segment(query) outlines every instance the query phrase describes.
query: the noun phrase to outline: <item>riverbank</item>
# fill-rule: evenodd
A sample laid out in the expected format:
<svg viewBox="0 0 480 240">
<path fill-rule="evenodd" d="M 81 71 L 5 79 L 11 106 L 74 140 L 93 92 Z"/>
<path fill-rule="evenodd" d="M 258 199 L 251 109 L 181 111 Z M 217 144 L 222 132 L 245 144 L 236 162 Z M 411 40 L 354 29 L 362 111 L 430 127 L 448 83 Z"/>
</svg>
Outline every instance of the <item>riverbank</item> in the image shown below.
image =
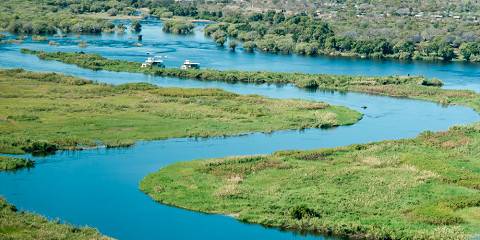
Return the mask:
<svg viewBox="0 0 480 240">
<path fill-rule="evenodd" d="M 35 154 L 52 153 L 59 149 L 80 149 L 93 146 L 104 145 L 108 147 L 117 147 L 128 146 L 139 140 L 149 140 L 179 137 L 201 137 L 235 135 L 253 132 L 268 132 L 285 129 L 324 128 L 353 124 L 361 119 L 362 114 L 344 107 L 329 105 L 325 103 L 287 99 L 283 100 L 272 99 L 254 95 L 239 95 L 216 89 L 197 89 L 163 88 L 143 83 L 117 85 L 98 84 L 91 81 L 52 73 L 36 73 L 19 70 L 0 70 L 0 79 L 1 97 L 4 99 L 0 105 L 0 115 L 3 116 L 0 125 L 0 153 L 20 153 L 27 152 Z"/>
<path fill-rule="evenodd" d="M 230 215 L 242 221 L 304 232 L 318 232 L 355 238 L 384 239 L 465 239 L 480 233 L 480 161 L 478 157 L 480 146 L 480 124 L 452 128 L 448 131 L 436 133 L 426 132 L 414 139 L 381 142 L 307 151 L 282 151 L 269 155 L 237 157 L 176 163 L 147 176 L 140 184 L 140 189 L 159 202 L 197 211 Z"/>
<path fill-rule="evenodd" d="M 480 112 L 480 96 L 473 91 L 465 90 L 453 90 L 440 88 L 443 83 L 437 79 L 429 79 L 419 76 L 399 76 L 373 77 L 338 75 L 294 73 L 266 72 L 259 71 L 255 72 L 234 70 L 230 71 L 224 71 L 207 69 L 197 70 L 183 70 L 171 68 L 154 68 L 148 69 L 144 68 L 140 68 L 140 63 L 120 60 L 113 60 L 94 54 L 37 51 L 26 49 L 22 49 L 22 53 L 35 55 L 44 60 L 54 60 L 93 70 L 104 70 L 122 72 L 129 72 L 151 74 L 161 76 L 210 81 L 220 81 L 233 83 L 238 82 L 252 83 L 291 84 L 301 88 L 325 89 L 330 90 L 358 92 L 395 97 L 400 97 L 431 101 L 447 105 L 465 105 L 474 109 Z"/>
<path fill-rule="evenodd" d="M 34 166 L 34 161 L 26 159 L 20 158 L 8 157 L 4 156 L 0 156 L 0 171 L 10 171 L 17 170 L 23 168 L 30 168 Z"/>
<path fill-rule="evenodd" d="M 110 240 L 111 238 L 103 236 L 95 229 L 86 227 L 77 227 L 67 224 L 63 224 L 56 221 L 50 221 L 43 217 L 32 213 L 18 211 L 15 206 L 9 204 L 2 198 L 0 198 L 0 239 L 19 240 L 29 240 L 54 239 L 63 240 L 61 239 L 70 240 Z"/>
</svg>

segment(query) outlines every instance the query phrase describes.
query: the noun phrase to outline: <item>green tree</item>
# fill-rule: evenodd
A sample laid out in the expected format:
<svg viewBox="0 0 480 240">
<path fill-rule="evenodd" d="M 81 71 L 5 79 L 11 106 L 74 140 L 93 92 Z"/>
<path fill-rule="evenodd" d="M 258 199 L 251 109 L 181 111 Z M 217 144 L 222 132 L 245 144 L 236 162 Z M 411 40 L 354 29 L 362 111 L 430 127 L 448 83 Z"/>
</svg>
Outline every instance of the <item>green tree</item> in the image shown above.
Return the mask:
<svg viewBox="0 0 480 240">
<path fill-rule="evenodd" d="M 233 40 L 229 42 L 229 47 L 232 51 L 236 51 L 235 50 L 238 44 L 237 43 L 235 40 Z"/>
<path fill-rule="evenodd" d="M 137 20 L 133 20 L 131 24 L 131 27 L 132 31 L 136 32 L 140 32 L 142 27 L 139 21 Z"/>
<path fill-rule="evenodd" d="M 253 50 L 254 50 L 256 46 L 254 42 L 252 41 L 247 41 L 243 43 L 243 49 L 247 52 L 253 52 Z"/>
<path fill-rule="evenodd" d="M 470 42 L 466 43 L 462 43 L 459 48 L 460 53 L 466 61 L 470 60 L 473 55 L 479 55 L 480 53 L 480 45 L 477 43 Z"/>
<path fill-rule="evenodd" d="M 454 49 L 449 45 L 444 45 L 439 48 L 439 50 L 438 55 L 444 59 L 444 60 L 448 61 L 452 60 L 455 56 Z"/>
</svg>

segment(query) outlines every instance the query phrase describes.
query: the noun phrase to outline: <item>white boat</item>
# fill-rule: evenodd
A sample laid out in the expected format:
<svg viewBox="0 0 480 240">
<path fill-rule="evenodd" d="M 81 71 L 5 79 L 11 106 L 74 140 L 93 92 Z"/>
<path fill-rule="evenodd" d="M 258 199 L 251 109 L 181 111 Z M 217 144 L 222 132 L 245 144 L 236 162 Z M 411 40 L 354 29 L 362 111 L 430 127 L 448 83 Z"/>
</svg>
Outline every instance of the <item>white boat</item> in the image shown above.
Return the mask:
<svg viewBox="0 0 480 240">
<path fill-rule="evenodd" d="M 141 66 L 142 68 L 151 67 L 157 67 L 164 68 L 165 66 L 163 60 L 162 61 L 161 56 L 156 56 L 152 57 L 148 57 L 145 61 Z"/>
<path fill-rule="evenodd" d="M 198 69 L 200 68 L 200 64 L 198 63 L 191 62 L 190 60 L 185 60 L 183 64 L 182 64 L 180 68 L 183 70 L 194 69 Z"/>
</svg>

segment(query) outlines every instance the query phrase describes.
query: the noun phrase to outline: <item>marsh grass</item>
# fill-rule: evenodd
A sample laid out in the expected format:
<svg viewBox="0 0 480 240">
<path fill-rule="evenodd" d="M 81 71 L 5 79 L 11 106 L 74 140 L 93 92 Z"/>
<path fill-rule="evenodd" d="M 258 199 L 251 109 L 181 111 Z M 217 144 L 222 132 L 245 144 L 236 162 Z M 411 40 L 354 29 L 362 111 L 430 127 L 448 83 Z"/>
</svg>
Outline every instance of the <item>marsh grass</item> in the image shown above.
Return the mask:
<svg viewBox="0 0 480 240">
<path fill-rule="evenodd" d="M 362 117 L 361 113 L 342 107 L 332 106 L 325 103 L 287 99 L 277 100 L 254 95 L 240 95 L 216 89 L 198 89 L 162 88 L 146 83 L 125 84 L 116 86 L 95 83 L 91 81 L 53 73 L 36 73 L 19 70 L 0 70 L 0 152 L 9 153 L 18 153 L 27 152 L 35 154 L 48 154 L 60 149 L 81 149 L 101 145 L 108 147 L 127 147 L 133 145 L 135 141 L 142 140 L 164 139 L 174 137 L 202 137 L 232 135 L 258 131 L 267 132 L 283 129 L 298 129 L 316 127 L 330 127 L 355 123 Z"/>
<path fill-rule="evenodd" d="M 103 236 L 95 229 L 86 227 L 77 227 L 67 224 L 63 224 L 56 221 L 50 221 L 43 217 L 32 213 L 18 211 L 14 206 L 7 203 L 4 199 L 0 197 L 0 239 L 11 240 L 45 240 L 49 239 L 66 240 L 109 240 L 110 238 Z"/>
<path fill-rule="evenodd" d="M 0 171 L 10 171 L 17 170 L 23 168 L 30 168 L 34 166 L 34 161 L 26 159 L 10 157 L 2 156 L 0 156 Z"/>
<path fill-rule="evenodd" d="M 269 155 L 237 157 L 176 163 L 147 176 L 140 184 L 140 188 L 154 199 L 160 202 L 198 211 L 232 215 L 243 221 L 299 231 L 316 232 L 359 238 L 378 239 L 466 239 L 480 232 L 480 158 L 480 124 L 452 128 L 448 131 L 436 133 L 426 132 L 414 139 L 401 140 L 306 151 L 282 151 Z M 462 142 L 452 147 L 452 143 Z M 162 191 L 154 191 L 160 187 Z"/>
<path fill-rule="evenodd" d="M 224 71 L 207 69 L 195 70 L 182 70 L 174 68 L 153 68 L 149 69 L 141 68 L 139 63 L 120 60 L 113 60 L 94 54 L 71 53 L 61 52 L 48 52 L 22 49 L 22 53 L 37 55 L 40 59 L 49 60 L 54 60 L 94 70 L 102 70 L 151 74 L 163 76 L 210 81 L 219 81 L 235 83 L 240 82 L 261 84 L 265 83 L 274 84 L 293 84 L 298 87 L 302 88 L 317 89 L 324 89 L 344 91 L 352 91 L 380 95 L 418 99 L 432 101 L 446 105 L 466 105 L 480 112 L 480 96 L 473 91 L 465 90 L 449 90 L 440 88 L 443 84 L 439 79 L 429 79 L 419 76 L 396 76 L 374 77 L 339 75 L 271 72 L 259 71 L 238 71 L 234 70 Z"/>
</svg>

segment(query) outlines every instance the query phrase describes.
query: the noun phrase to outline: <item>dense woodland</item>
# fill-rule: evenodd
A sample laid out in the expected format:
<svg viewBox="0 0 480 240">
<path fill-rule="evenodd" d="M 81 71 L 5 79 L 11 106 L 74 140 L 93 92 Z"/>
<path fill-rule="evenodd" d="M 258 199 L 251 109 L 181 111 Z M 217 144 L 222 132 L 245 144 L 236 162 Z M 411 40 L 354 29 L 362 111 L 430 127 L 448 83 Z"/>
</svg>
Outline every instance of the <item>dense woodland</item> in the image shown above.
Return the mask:
<svg viewBox="0 0 480 240">
<path fill-rule="evenodd" d="M 424 3 L 417 5 L 409 1 L 403 2 L 387 1 L 377 4 L 348 1 L 341 3 L 329 3 L 324 1 L 308 2 L 302 10 L 296 8 L 268 10 L 268 7 L 252 8 L 256 3 L 251 1 L 250 8 L 241 9 L 242 4 L 235 2 L 176 2 L 167 0 L 112 0 L 104 1 L 82 0 L 41 0 L 40 8 L 27 0 L 8 0 L 0 5 L 0 27 L 10 32 L 23 35 L 66 33 L 93 33 L 123 31 L 124 25 L 115 26 L 111 21 L 90 17 L 96 13 L 106 13 L 110 16 L 125 15 L 139 15 L 142 9 L 148 9 L 151 15 L 163 18 L 180 17 L 213 20 L 217 22 L 205 27 L 205 34 L 211 37 L 221 47 L 227 42 L 233 50 L 240 41 L 244 50 L 286 54 L 295 53 L 305 55 L 333 55 L 363 57 L 426 60 L 462 60 L 476 62 L 480 61 L 480 28 L 477 18 L 479 4 L 474 1 L 461 2 L 455 5 L 440 1 L 434 5 Z M 193 31 L 193 25 L 185 20 L 165 21 L 164 31 L 179 34 L 187 34 Z M 285 8 L 291 5 L 287 2 L 283 1 Z"/>
</svg>

